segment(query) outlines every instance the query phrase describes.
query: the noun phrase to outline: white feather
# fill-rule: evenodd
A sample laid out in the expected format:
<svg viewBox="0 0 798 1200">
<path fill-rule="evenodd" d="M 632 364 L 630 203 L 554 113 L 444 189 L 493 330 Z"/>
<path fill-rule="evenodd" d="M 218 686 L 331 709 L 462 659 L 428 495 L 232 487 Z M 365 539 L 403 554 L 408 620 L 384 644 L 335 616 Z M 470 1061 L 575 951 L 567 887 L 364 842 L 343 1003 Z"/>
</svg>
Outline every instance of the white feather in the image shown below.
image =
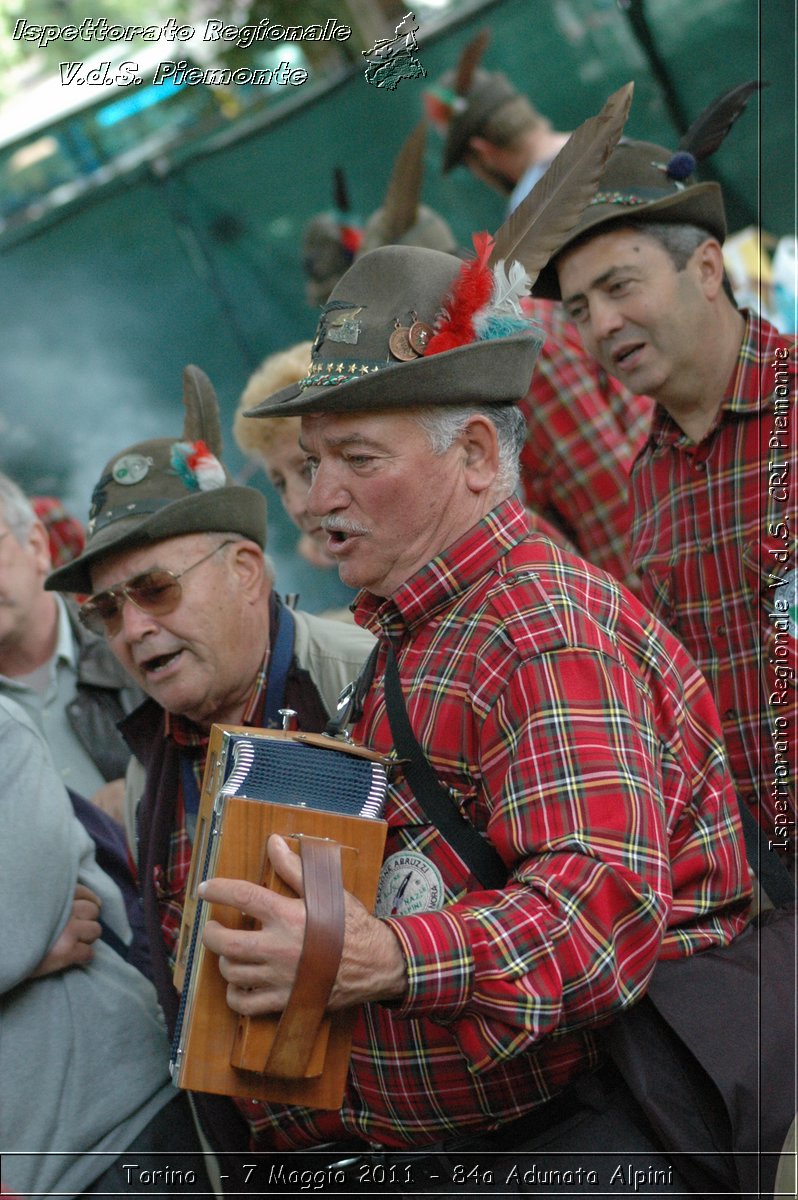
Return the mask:
<svg viewBox="0 0 798 1200">
<path fill-rule="evenodd" d="M 504 260 L 500 260 L 493 269 L 494 280 L 490 306 L 497 314 L 522 316 L 521 299 L 529 294 L 531 280 L 522 263 L 516 260 L 511 263 L 509 272 L 505 271 Z"/>
</svg>

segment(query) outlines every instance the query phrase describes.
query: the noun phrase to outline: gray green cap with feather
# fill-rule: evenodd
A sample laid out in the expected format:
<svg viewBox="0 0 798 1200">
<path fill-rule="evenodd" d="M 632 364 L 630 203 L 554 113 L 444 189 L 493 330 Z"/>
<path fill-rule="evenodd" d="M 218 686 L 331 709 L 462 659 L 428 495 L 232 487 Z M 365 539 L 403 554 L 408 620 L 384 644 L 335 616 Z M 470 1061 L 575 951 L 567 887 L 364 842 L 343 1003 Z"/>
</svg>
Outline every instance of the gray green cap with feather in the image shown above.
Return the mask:
<svg viewBox="0 0 798 1200">
<path fill-rule="evenodd" d="M 726 221 L 721 186 L 716 182 L 699 180 L 695 174 L 697 166 L 717 150 L 752 97 L 764 85 L 758 80 L 751 80 L 725 90 L 706 107 L 681 138 L 675 151 L 653 143 L 631 140 L 620 141 L 609 159 L 596 192 L 557 252 L 561 253 L 578 240 L 589 235 L 598 236 L 623 223 L 647 223 L 688 224 L 703 229 L 722 244 L 726 236 Z M 542 269 L 533 288 L 533 295 L 550 300 L 561 299 L 555 256 Z"/>
<path fill-rule="evenodd" d="M 115 455 L 106 465 L 92 495 L 84 554 L 50 574 L 45 584 L 47 590 L 84 593 L 92 591 L 90 567 L 102 557 L 185 534 L 215 532 L 236 532 L 264 547 L 266 539 L 266 500 L 257 489 L 236 485 L 221 462 L 222 436 L 216 395 L 208 377 L 197 366 L 188 365 L 183 372 L 184 427 L 181 440 L 158 438 L 135 444 Z"/>
</svg>

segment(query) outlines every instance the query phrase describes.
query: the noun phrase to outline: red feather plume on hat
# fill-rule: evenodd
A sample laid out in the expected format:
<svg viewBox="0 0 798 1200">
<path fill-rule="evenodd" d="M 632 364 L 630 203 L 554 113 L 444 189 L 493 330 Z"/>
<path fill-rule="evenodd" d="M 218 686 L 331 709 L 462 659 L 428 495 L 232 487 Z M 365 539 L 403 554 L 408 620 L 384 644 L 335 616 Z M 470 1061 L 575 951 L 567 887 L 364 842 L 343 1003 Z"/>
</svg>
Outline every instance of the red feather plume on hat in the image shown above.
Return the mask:
<svg viewBox="0 0 798 1200">
<path fill-rule="evenodd" d="M 474 317 L 489 303 L 493 289 L 493 275 L 487 265 L 494 239 L 486 232 L 473 235 L 476 258 L 465 263 L 453 285 L 442 319 L 437 324 L 436 331 L 425 348 L 424 357 L 450 350 L 459 346 L 473 343 L 477 337 L 473 321 Z"/>
</svg>

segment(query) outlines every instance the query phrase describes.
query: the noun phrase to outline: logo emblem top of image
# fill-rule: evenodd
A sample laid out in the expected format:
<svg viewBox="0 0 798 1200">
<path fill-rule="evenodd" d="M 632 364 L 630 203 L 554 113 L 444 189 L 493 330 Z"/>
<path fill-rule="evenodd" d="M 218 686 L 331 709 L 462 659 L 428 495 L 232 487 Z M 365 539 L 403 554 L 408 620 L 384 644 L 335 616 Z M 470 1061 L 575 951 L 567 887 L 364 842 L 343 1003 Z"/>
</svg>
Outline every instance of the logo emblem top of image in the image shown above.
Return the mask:
<svg viewBox="0 0 798 1200">
<path fill-rule="evenodd" d="M 427 73 L 417 56 L 418 44 L 416 36 L 419 26 L 412 12 L 408 12 L 395 29 L 395 37 L 387 39 L 377 39 L 371 49 L 361 52 L 367 60 L 368 64 L 364 72 L 367 82 L 373 86 L 393 91 L 403 79 L 425 78 Z"/>
</svg>

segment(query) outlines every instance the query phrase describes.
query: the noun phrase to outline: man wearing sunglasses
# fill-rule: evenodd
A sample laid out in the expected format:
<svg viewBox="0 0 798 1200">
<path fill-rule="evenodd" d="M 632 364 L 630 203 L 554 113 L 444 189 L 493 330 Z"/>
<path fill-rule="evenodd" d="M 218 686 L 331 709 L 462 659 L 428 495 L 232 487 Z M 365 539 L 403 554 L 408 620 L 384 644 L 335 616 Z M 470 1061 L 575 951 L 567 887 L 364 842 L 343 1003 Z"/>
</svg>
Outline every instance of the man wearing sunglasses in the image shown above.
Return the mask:
<svg viewBox="0 0 798 1200">
<path fill-rule="evenodd" d="M 357 675 L 373 644 L 373 637 L 353 625 L 286 609 L 275 592 L 271 568 L 263 554 L 266 537 L 266 502 L 259 490 L 235 485 L 219 460 L 221 445 L 216 399 L 208 379 L 194 366 L 184 371 L 185 428 L 182 439 L 154 439 L 129 447 L 111 459 L 94 489 L 84 554 L 47 578 L 47 589 L 87 594 L 79 615 L 89 629 L 104 636 L 113 654 L 149 698 L 123 722 L 122 732 L 145 773 L 142 781 L 128 778 L 128 833 L 135 844 L 156 988 L 170 1029 L 174 1028 L 179 1001 L 172 978 L 210 727 L 216 722 L 264 727 L 280 724 L 279 708 L 296 709 L 300 729 L 322 731 L 343 687 Z M 245 1149 L 248 1143 L 241 1117 L 228 1099 L 201 1097 L 202 1122 L 216 1149 Z"/>
</svg>

